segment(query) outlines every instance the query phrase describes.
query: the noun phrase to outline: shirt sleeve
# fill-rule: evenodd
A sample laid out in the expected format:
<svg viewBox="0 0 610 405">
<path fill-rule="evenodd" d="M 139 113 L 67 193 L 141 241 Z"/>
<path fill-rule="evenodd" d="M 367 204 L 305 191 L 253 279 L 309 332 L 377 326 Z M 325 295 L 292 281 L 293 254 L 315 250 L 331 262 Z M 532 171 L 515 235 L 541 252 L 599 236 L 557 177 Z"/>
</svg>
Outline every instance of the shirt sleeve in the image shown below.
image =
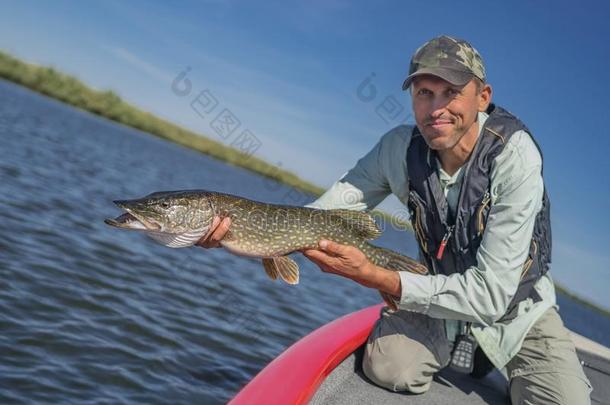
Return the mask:
<svg viewBox="0 0 610 405">
<path fill-rule="evenodd" d="M 393 190 L 390 183 L 395 183 L 391 172 L 402 169 L 396 166 L 396 158 L 406 161 L 406 149 L 410 131 L 406 126 L 399 126 L 384 134 L 379 142 L 365 156 L 358 160 L 357 164 L 336 182 L 319 198 L 306 206 L 311 208 L 330 209 L 349 209 L 362 211 L 372 209 L 384 200 Z M 396 154 L 404 151 L 402 157 Z M 406 176 L 405 172 L 401 175 Z"/>
<path fill-rule="evenodd" d="M 486 325 L 490 325 L 502 317 L 517 289 L 520 279 L 521 271 L 528 254 L 536 216 L 541 209 L 544 190 L 541 157 L 529 134 L 520 130 L 512 136 L 502 152 L 493 162 L 491 174 L 491 207 L 482 240 L 476 256 L 477 264 L 461 274 L 424 276 L 401 272 L 402 294 L 399 305 L 403 309 L 425 313 L 434 318 L 463 320 Z"/>
</svg>

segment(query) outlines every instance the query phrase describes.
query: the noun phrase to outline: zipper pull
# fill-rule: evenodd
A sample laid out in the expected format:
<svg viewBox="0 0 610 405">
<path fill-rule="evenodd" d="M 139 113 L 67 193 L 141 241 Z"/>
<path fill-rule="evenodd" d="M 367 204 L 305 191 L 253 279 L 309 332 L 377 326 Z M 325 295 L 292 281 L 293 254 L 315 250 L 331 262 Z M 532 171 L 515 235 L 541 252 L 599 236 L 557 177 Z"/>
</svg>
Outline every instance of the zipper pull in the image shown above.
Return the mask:
<svg viewBox="0 0 610 405">
<path fill-rule="evenodd" d="M 454 225 L 450 226 L 452 227 L 447 228 L 447 230 L 442 240 L 437 253 L 436 258 L 437 260 L 441 260 L 443 256 L 444 252 L 445 249 L 449 239 L 450 239 L 452 231 L 453 231 Z"/>
</svg>

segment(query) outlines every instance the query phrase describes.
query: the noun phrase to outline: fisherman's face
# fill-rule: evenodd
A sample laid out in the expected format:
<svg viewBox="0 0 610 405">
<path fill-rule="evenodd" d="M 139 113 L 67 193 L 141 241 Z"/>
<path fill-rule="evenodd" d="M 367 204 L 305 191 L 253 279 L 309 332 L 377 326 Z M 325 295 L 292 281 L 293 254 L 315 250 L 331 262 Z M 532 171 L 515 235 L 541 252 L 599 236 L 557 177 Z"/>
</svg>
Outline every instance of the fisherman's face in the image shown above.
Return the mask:
<svg viewBox="0 0 610 405">
<path fill-rule="evenodd" d="M 464 86 L 456 86 L 438 77 L 431 75 L 423 75 L 416 78 L 412 84 L 412 104 L 416 122 L 419 129 L 428 145 L 432 149 L 441 151 L 454 148 L 467 133 L 475 137 L 478 135 L 478 126 L 473 126 L 476 121 L 478 111 L 485 111 L 490 102 L 491 90 L 488 84 L 478 91 L 476 81 L 472 80 Z"/>
</svg>

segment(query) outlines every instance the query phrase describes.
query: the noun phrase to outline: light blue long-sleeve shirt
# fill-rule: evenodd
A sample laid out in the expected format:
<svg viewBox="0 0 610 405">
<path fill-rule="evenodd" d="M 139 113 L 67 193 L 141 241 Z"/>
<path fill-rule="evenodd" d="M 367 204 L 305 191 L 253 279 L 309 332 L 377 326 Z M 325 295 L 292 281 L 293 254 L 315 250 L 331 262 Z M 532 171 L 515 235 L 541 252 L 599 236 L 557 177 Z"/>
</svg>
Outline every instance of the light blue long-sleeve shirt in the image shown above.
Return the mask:
<svg viewBox="0 0 610 405">
<path fill-rule="evenodd" d="M 531 137 L 525 131 L 517 131 L 491 165 L 491 206 L 482 241 L 476 256 L 477 264 L 461 274 L 424 276 L 400 271 L 402 290 L 399 305 L 401 309 L 423 313 L 435 318 L 472 322 L 472 333 L 495 366 L 501 368 L 517 353 L 529 329 L 546 310 L 555 304 L 555 292 L 553 282 L 548 273 L 537 282 L 535 288 L 543 300 L 535 303 L 529 298 L 519 304 L 517 317 L 508 323 L 496 323 L 505 312 L 518 287 L 522 268 L 528 254 L 536 216 L 542 206 L 543 186 L 541 157 Z M 342 208 L 360 210 L 372 209 L 393 192 L 403 204 L 407 205 L 408 193 L 406 153 L 413 127 L 399 126 L 386 133 L 370 152 L 358 161 L 356 165 L 310 206 L 323 209 Z M 439 168 L 439 177 L 449 205 L 455 207 L 462 180 L 461 169 L 451 176 Z M 488 114 L 479 112 L 479 137 Z M 455 322 L 448 320 L 449 329 L 455 329 Z"/>
</svg>

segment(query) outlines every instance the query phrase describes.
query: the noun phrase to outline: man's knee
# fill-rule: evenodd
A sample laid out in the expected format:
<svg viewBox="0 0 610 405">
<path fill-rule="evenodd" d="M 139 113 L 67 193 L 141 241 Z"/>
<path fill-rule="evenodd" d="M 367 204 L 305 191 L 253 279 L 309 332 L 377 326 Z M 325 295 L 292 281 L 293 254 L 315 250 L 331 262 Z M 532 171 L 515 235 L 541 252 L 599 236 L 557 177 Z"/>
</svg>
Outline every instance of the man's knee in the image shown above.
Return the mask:
<svg viewBox="0 0 610 405">
<path fill-rule="evenodd" d="M 395 313 L 383 313 L 381 319 L 377 323 L 366 345 L 363 361 L 363 370 L 366 376 L 378 385 L 394 391 L 408 391 L 414 393 L 423 393 L 429 389 L 432 381 L 433 375 L 449 362 L 449 353 L 447 343 L 441 323 L 424 315 L 399 311 Z"/>
<path fill-rule="evenodd" d="M 510 385 L 510 394 L 512 404 L 526 405 L 541 404 L 570 405 L 585 405 L 590 404 L 590 395 L 591 389 L 587 381 L 578 376 L 571 374 L 558 372 L 534 373 L 517 377 L 512 379 Z"/>
<path fill-rule="evenodd" d="M 433 375 L 440 368 L 435 366 L 434 355 L 422 345 L 414 341 L 408 342 L 409 347 L 405 349 L 405 342 L 400 341 L 406 338 L 397 334 L 376 339 L 366 345 L 363 361 L 363 370 L 366 376 L 376 384 L 394 391 L 407 391 L 418 394 L 426 392 L 430 387 Z"/>
<path fill-rule="evenodd" d="M 552 307 L 538 320 L 528 333 L 519 352 L 507 365 L 510 378 L 511 401 L 515 404 L 535 404 L 539 403 L 558 404 L 590 404 L 591 387 L 578 359 L 574 345 L 567 332 L 556 310 Z"/>
</svg>

